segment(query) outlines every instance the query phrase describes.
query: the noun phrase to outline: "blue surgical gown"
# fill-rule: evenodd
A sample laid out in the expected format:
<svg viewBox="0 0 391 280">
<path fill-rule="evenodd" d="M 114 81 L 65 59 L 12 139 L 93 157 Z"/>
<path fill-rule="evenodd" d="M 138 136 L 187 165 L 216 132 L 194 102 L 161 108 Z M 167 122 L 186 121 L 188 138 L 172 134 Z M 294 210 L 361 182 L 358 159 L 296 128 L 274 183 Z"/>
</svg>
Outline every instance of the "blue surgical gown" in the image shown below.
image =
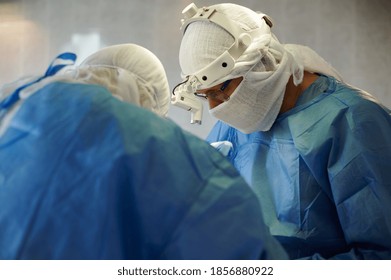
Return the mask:
<svg viewBox="0 0 391 280">
<path fill-rule="evenodd" d="M 0 139 L 0 259 L 232 259 L 285 258 L 286 254 L 271 235 L 260 217 L 260 207 L 255 195 L 232 165 L 207 143 L 183 131 L 171 121 L 163 119 L 144 109 L 120 102 L 101 86 L 57 82 L 49 84 L 25 100 Z"/>
<path fill-rule="evenodd" d="M 265 221 L 271 232 L 285 248 L 291 258 L 330 259 L 391 259 L 391 122 L 390 111 L 380 105 L 368 94 L 344 84 L 330 77 L 320 76 L 302 95 L 293 109 L 279 116 L 270 131 L 244 134 L 221 122 L 217 123 L 206 140 L 213 142 L 226 140 L 232 142 L 233 148 L 228 157 L 257 194 L 260 201 Z"/>
</svg>

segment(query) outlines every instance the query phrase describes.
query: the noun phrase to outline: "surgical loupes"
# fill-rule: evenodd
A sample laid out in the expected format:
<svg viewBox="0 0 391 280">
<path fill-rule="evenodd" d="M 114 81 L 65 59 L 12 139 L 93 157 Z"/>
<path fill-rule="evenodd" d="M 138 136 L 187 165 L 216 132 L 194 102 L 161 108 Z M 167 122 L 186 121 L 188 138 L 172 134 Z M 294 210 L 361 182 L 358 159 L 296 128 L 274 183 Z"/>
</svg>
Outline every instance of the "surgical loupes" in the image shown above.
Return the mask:
<svg viewBox="0 0 391 280">
<path fill-rule="evenodd" d="M 171 103 L 176 106 L 183 108 L 191 113 L 191 124 L 201 124 L 202 122 L 203 105 L 201 100 L 196 96 L 195 97 L 193 89 L 188 88 L 189 86 L 186 82 L 177 86 L 174 90 L 173 94 L 171 98 Z"/>
</svg>

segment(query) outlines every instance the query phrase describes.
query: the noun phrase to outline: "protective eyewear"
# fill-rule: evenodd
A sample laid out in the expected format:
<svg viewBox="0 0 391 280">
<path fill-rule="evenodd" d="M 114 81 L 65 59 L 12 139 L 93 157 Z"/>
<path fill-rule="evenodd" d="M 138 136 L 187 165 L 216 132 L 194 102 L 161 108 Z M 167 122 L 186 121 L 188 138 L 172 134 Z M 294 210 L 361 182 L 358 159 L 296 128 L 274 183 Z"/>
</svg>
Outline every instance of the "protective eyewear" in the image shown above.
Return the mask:
<svg viewBox="0 0 391 280">
<path fill-rule="evenodd" d="M 199 92 L 195 92 L 194 95 L 196 95 L 198 97 L 206 99 L 212 99 L 224 102 L 228 101 L 230 98 L 230 96 L 228 94 L 224 93 L 224 91 L 229 85 L 232 80 L 232 79 L 225 81 L 222 85 L 218 90 L 213 90 L 203 93 Z"/>
</svg>

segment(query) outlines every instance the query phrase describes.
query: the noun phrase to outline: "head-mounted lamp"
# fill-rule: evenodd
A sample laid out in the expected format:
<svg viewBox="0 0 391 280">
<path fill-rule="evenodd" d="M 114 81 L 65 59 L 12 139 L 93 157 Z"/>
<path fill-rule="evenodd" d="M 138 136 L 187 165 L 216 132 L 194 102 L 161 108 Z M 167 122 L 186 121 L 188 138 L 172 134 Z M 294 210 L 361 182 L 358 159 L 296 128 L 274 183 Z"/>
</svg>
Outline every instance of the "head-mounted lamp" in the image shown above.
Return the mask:
<svg viewBox="0 0 391 280">
<path fill-rule="evenodd" d="M 207 7 L 197 8 L 193 2 L 182 11 L 184 18 L 181 20 L 182 24 L 181 30 L 185 33 L 188 25 L 196 21 L 204 21 L 213 22 L 224 29 L 234 37 L 234 42 L 229 49 L 224 52 L 216 59 L 211 63 L 193 75 L 189 80 L 190 84 L 194 87 L 195 85 L 194 91 L 200 87 L 207 87 L 217 80 L 227 75 L 231 72 L 235 65 L 236 60 L 244 53 L 251 43 L 252 39 L 251 32 L 247 32 L 238 26 L 238 24 L 232 21 L 225 15 L 213 9 Z"/>
<path fill-rule="evenodd" d="M 211 63 L 197 72 L 187 77 L 187 79 L 173 89 L 172 104 L 186 109 L 192 112 L 193 108 L 188 105 L 193 104 L 198 108 L 201 106 L 202 113 L 202 103 L 196 99 L 193 101 L 195 92 L 199 89 L 211 87 L 221 82 L 221 79 L 229 75 L 234 68 L 237 60 L 243 54 L 253 41 L 254 36 L 261 35 L 264 30 L 256 29 L 251 31 L 247 31 L 242 28 L 235 22 L 222 13 L 208 7 L 198 8 L 193 2 L 182 11 L 183 16 L 181 29 L 184 34 L 189 24 L 196 21 L 206 21 L 214 23 L 226 30 L 234 39 L 234 43 L 225 51 Z M 267 24 L 271 27 L 271 21 L 266 15 L 262 15 Z M 193 113 L 191 123 L 201 123 L 201 119 L 194 119 Z"/>
</svg>

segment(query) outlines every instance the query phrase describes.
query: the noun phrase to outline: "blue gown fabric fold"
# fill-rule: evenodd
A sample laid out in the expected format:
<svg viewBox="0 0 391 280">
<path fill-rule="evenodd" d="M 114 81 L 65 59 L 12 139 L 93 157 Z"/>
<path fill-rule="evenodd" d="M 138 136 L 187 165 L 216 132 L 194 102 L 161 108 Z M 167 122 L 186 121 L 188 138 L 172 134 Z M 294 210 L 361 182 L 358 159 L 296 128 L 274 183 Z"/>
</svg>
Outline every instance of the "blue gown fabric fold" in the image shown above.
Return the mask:
<svg viewBox="0 0 391 280">
<path fill-rule="evenodd" d="M 228 157 L 256 193 L 260 201 L 265 221 L 273 235 L 277 238 L 287 251 L 291 258 L 328 259 L 391 259 L 391 122 L 390 111 L 378 103 L 367 93 L 343 84 L 331 77 L 320 76 L 302 95 L 293 109 L 279 116 L 270 131 L 244 134 L 221 122 L 217 123 L 207 138 L 208 142 L 229 141 L 234 145 Z"/>
<path fill-rule="evenodd" d="M 25 100 L 0 139 L 0 259 L 257 259 L 261 258 L 272 259 L 285 258 L 286 254 L 269 233 L 260 216 L 260 207 L 255 195 L 228 161 L 205 142 L 183 131 L 171 121 L 163 119 L 144 109 L 120 102 L 101 86 L 58 82 L 47 85 Z"/>
</svg>

